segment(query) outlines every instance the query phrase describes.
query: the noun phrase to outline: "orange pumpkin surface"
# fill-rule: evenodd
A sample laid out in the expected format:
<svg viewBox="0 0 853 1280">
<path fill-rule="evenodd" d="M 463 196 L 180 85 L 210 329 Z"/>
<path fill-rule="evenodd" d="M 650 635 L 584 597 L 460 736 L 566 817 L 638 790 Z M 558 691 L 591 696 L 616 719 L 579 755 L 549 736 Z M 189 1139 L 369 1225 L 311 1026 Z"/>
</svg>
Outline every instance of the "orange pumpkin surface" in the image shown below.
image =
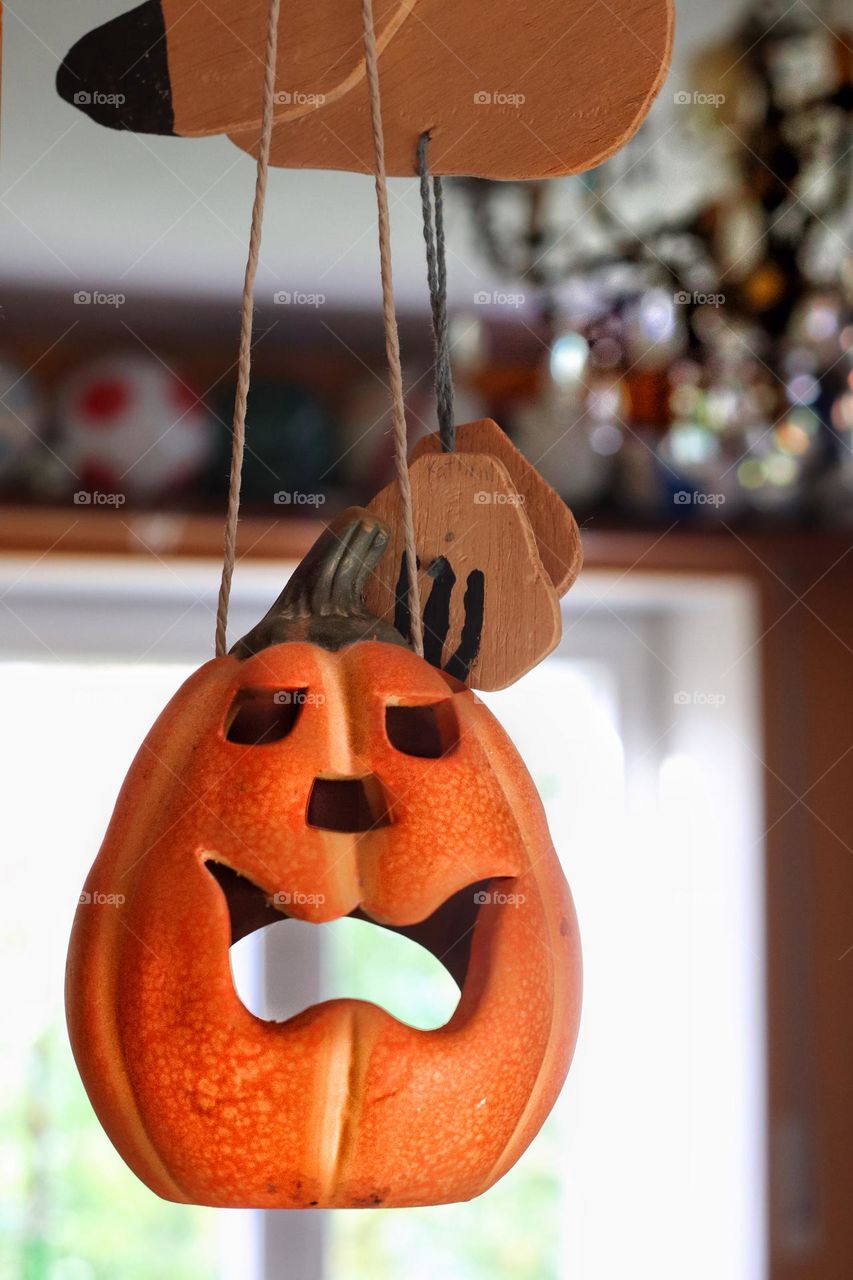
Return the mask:
<svg viewBox="0 0 853 1280">
<path fill-rule="evenodd" d="M 345 642 L 333 650 L 303 638 L 268 644 L 270 611 L 264 640 L 207 663 L 184 684 L 154 725 L 130 769 L 74 922 L 67 970 L 67 1012 L 73 1050 L 93 1107 L 123 1158 L 150 1188 L 167 1199 L 224 1207 L 401 1206 L 465 1200 L 482 1192 L 513 1165 L 540 1127 L 563 1083 L 576 1038 L 580 998 L 580 953 L 573 906 L 534 786 L 510 740 L 476 695 L 399 644 L 375 637 Z M 461 987 L 461 1000 L 449 1023 L 434 1031 L 415 1030 L 371 1003 L 343 998 L 320 1003 L 279 1024 L 250 1014 L 235 993 L 228 957 L 232 941 L 284 915 L 320 924 L 352 913 L 409 935 L 441 957 Z M 382 545 L 382 529 L 367 517 L 360 528 Z M 102 905 L 104 894 L 124 898 L 117 906 Z"/>
</svg>

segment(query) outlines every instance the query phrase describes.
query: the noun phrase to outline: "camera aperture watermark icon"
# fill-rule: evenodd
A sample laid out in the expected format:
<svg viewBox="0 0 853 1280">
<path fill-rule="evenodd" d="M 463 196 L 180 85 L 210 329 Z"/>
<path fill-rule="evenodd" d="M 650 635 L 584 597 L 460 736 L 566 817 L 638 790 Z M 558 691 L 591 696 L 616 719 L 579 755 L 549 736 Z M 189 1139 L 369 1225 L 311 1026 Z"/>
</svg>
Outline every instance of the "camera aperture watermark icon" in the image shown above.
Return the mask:
<svg viewBox="0 0 853 1280">
<path fill-rule="evenodd" d="M 491 904 L 518 907 L 527 901 L 525 893 L 506 892 L 501 890 L 479 890 L 474 893 L 473 898 L 475 905 L 482 905 Z"/>
<path fill-rule="evenodd" d="M 73 494 L 73 504 L 80 506 L 113 506 L 117 508 L 123 506 L 127 500 L 125 494 L 114 492 L 104 492 L 97 490 L 79 490 Z"/>
<path fill-rule="evenodd" d="M 298 891 L 281 891 L 272 895 L 272 904 L 277 908 L 285 908 L 293 906 L 320 906 L 324 905 L 326 898 L 324 894 L 316 893 L 307 893 Z"/>
<path fill-rule="evenodd" d="M 499 91 L 478 91 L 473 94 L 473 103 L 478 106 L 503 106 L 517 109 L 525 104 L 526 98 L 525 94 L 518 92 Z"/>
<path fill-rule="evenodd" d="M 709 493 L 698 491 L 678 490 L 673 495 L 673 501 L 675 505 L 680 506 L 696 505 L 701 506 L 722 506 L 726 500 L 726 495 L 722 493 Z"/>
<path fill-rule="evenodd" d="M 524 306 L 526 299 L 524 293 L 507 292 L 499 291 L 479 291 L 474 294 L 473 300 L 475 305 L 483 305 L 504 306 L 518 308 Z"/>
<path fill-rule="evenodd" d="M 80 906 L 122 906 L 126 900 L 125 895 L 120 893 L 110 893 L 98 890 L 82 890 L 79 895 L 78 902 Z"/>
<path fill-rule="evenodd" d="M 323 505 L 326 500 L 326 494 L 317 492 L 309 493 L 298 491 L 278 491 L 273 496 L 274 505 L 314 506 L 318 507 Z"/>
<path fill-rule="evenodd" d="M 319 293 L 296 291 L 289 291 L 279 290 L 273 296 L 274 305 L 288 305 L 319 308 L 326 303 L 326 295 Z"/>
<path fill-rule="evenodd" d="M 705 706 L 717 709 L 726 704 L 726 695 L 718 692 L 679 690 L 673 696 L 673 703 L 678 706 Z"/>
<path fill-rule="evenodd" d="M 109 306 L 117 308 L 123 306 L 126 301 L 126 295 L 119 292 L 111 292 L 83 290 L 79 290 L 74 293 L 73 298 L 74 305 L 99 306 Z"/>
<path fill-rule="evenodd" d="M 697 106 L 709 106 L 718 108 L 726 103 L 726 95 L 717 93 L 715 94 L 695 91 L 674 91 L 673 96 L 673 103 L 678 106 L 690 105 Z"/>
</svg>

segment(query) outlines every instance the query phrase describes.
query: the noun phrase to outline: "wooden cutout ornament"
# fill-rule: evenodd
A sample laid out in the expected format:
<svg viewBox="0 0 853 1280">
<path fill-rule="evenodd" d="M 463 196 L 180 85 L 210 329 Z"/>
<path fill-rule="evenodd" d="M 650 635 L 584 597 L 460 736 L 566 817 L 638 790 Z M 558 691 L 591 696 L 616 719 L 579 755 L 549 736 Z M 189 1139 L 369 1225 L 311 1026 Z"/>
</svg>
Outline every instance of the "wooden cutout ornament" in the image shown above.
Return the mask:
<svg viewBox="0 0 853 1280">
<path fill-rule="evenodd" d="M 583 554 L 578 526 L 569 507 L 492 419 L 484 419 L 458 426 L 456 430 L 455 447 L 456 452 L 490 454 L 504 466 L 521 498 L 525 514 L 532 526 L 541 562 L 560 597 L 566 594 L 576 579 L 582 566 Z M 425 454 L 441 453 L 442 445 L 437 433 L 421 437 L 410 454 L 413 461 Z"/>
<path fill-rule="evenodd" d="M 673 35 L 673 0 L 614 0 L 613 6 L 580 0 L 540 0 L 521 6 L 514 0 L 375 0 L 375 22 L 379 51 L 387 173 L 399 176 L 413 175 L 418 137 L 431 130 L 430 164 L 434 173 L 513 179 L 561 176 L 597 166 L 625 144 L 642 122 L 668 71 Z M 223 134 L 254 155 L 259 140 L 267 0 L 148 0 L 87 34 L 68 52 L 57 77 L 58 92 L 101 124 L 143 132 L 189 136 Z M 358 0 L 283 0 L 279 25 L 276 110 L 270 161 L 276 166 L 373 172 L 374 163 Z"/>
<path fill-rule="evenodd" d="M 580 1004 L 580 951 L 572 902 L 532 780 L 504 730 L 469 689 L 413 654 L 361 601 L 361 587 L 389 541 L 388 528 L 367 512 L 354 510 L 326 531 L 262 623 L 226 656 L 207 662 L 187 681 L 160 715 L 130 769 L 74 919 L 67 966 L 66 1005 L 72 1048 L 92 1104 L 120 1154 L 149 1188 L 168 1200 L 216 1206 L 265 1208 L 406 1206 L 468 1199 L 485 1190 L 513 1165 L 537 1132 L 561 1088 L 574 1049 Z M 275 920 L 293 918 L 318 924 L 352 914 L 415 939 L 443 959 L 461 987 L 459 1006 L 445 1027 L 422 1032 L 400 1022 L 375 1004 L 349 999 L 326 1000 L 279 1024 L 251 1015 L 235 993 L 228 958 L 232 941 Z M 426 471 L 445 459 L 423 458 L 414 467 Z"/>
<path fill-rule="evenodd" d="M 548 654 L 560 640 L 561 624 L 559 601 L 551 580 L 541 564 L 534 533 L 522 500 L 505 466 L 490 454 L 458 453 L 424 454 L 409 466 L 424 630 L 424 656 L 434 665 L 479 689 L 500 689 L 513 682 Z M 391 526 L 391 545 L 366 584 L 365 597 L 369 609 L 409 636 L 409 602 L 398 482 L 393 481 L 369 505 L 370 510 Z"/>
</svg>

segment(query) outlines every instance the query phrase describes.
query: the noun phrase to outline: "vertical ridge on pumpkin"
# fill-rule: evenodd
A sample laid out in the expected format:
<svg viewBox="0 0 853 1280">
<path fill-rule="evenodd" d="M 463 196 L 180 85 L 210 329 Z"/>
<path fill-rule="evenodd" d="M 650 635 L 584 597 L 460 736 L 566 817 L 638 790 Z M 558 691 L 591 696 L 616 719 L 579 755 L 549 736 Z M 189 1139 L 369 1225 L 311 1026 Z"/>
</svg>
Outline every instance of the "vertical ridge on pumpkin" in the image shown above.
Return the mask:
<svg viewBox="0 0 853 1280">
<path fill-rule="evenodd" d="M 355 757 L 349 726 L 350 712 L 344 687 L 339 675 L 338 665 L 332 656 L 320 649 L 320 665 L 323 675 L 326 717 L 325 723 L 328 772 L 345 778 L 362 771 Z M 335 872 L 341 897 L 350 897 L 357 903 L 361 896 L 362 882 L 358 854 L 357 835 L 330 831 L 323 831 L 321 838 L 330 858 L 330 871 Z M 310 802 L 310 792 L 306 799 L 306 807 Z"/>
<path fill-rule="evenodd" d="M 337 1185 L 345 1131 L 349 1122 L 348 1111 L 350 1105 L 353 1050 L 356 1032 L 352 1010 L 347 1010 L 345 1017 L 338 1018 L 332 1042 L 329 1047 L 324 1080 L 320 1082 L 315 1103 L 319 1133 L 317 1162 L 322 1205 L 332 1204 Z"/>
</svg>

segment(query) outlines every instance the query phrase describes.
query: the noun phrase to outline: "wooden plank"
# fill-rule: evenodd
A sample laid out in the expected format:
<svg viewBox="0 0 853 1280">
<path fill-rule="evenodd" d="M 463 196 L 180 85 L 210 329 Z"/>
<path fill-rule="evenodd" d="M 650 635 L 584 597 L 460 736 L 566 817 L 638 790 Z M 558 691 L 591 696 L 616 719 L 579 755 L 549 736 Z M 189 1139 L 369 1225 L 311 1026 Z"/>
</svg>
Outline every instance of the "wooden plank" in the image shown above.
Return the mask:
<svg viewBox="0 0 853 1280">
<path fill-rule="evenodd" d="M 639 127 L 668 71 L 673 35 L 673 0 L 620 0 L 618 15 L 607 5 L 580 0 L 536 0 L 536 6 L 493 0 L 487 11 L 475 0 L 375 0 L 387 168 L 390 175 L 413 175 L 418 137 L 432 130 L 431 163 L 434 172 L 508 179 L 562 176 L 598 165 L 622 146 Z M 56 81 L 61 96 L 109 127 L 190 136 L 225 134 L 250 152 L 259 142 L 267 0 L 149 0 L 87 34 L 67 53 Z M 276 115 L 271 154 L 273 165 L 373 172 L 374 159 L 361 37 L 360 4 L 351 0 L 316 0 L 311 6 L 283 0 L 280 20 Z"/>
</svg>

